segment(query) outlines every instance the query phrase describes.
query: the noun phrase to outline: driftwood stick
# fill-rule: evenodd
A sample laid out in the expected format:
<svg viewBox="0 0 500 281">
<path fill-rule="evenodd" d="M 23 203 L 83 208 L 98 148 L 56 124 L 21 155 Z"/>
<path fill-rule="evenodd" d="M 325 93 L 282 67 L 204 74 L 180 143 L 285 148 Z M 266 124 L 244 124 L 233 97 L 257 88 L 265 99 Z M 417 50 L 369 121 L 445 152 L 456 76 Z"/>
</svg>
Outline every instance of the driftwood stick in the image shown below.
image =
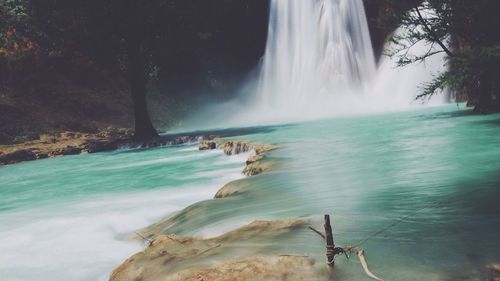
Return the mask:
<svg viewBox="0 0 500 281">
<path fill-rule="evenodd" d="M 308 226 L 308 228 L 320 236 L 324 239 L 326 239 L 325 235 L 318 230 L 311 226 Z"/>
<path fill-rule="evenodd" d="M 325 238 L 326 242 L 326 247 L 327 265 L 332 268 L 333 268 L 334 264 L 335 250 L 335 246 L 333 238 L 332 230 L 330 222 L 330 217 L 327 213 L 324 217 Z"/>
<path fill-rule="evenodd" d="M 375 280 L 381 281 L 385 281 L 384 280 L 376 276 L 369 270 L 368 265 L 366 259 L 364 255 L 364 251 L 363 250 L 359 250 L 358 252 L 357 250 L 357 255 L 365 272 L 367 275 L 369 277 Z"/>
</svg>

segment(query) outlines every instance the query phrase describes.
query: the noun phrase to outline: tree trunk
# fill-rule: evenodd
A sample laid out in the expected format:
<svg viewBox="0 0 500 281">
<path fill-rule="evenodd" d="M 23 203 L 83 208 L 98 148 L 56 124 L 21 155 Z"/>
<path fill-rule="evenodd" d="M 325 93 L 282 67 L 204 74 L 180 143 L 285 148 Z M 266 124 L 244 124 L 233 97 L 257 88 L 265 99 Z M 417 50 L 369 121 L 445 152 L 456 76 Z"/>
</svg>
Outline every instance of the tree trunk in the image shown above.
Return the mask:
<svg viewBox="0 0 500 281">
<path fill-rule="evenodd" d="M 134 139 L 144 140 L 158 137 L 158 133 L 153 126 L 148 111 L 146 98 L 147 88 L 146 90 L 147 81 L 140 42 L 129 42 L 128 54 L 129 58 L 129 80 L 130 88 L 134 110 L 135 124 Z"/>
</svg>

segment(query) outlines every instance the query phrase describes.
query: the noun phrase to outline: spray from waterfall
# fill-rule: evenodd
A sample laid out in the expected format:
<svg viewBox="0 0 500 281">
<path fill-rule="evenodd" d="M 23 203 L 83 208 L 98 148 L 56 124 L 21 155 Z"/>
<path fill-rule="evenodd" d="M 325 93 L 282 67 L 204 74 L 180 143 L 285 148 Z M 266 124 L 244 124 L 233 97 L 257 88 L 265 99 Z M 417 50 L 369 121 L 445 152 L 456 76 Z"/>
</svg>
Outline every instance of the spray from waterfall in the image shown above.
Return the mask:
<svg viewBox="0 0 500 281">
<path fill-rule="evenodd" d="M 278 123 L 286 123 L 339 116 L 368 114 L 406 110 L 422 106 L 421 102 L 415 101 L 415 97 L 420 93 L 420 85 L 432 79 L 433 75 L 443 69 L 444 57 L 437 55 L 427 59 L 425 63 L 399 68 L 394 58 L 382 57 L 377 65 L 374 57 L 363 0 L 271 0 L 268 35 L 265 54 L 259 67 L 259 75 L 251 82 L 242 87 L 239 97 L 228 102 L 211 106 L 197 114 L 183 126 L 184 130 L 202 128 L 221 128 Z M 409 53 L 417 55 L 427 52 L 429 47 L 422 41 L 411 48 Z M 439 97 L 431 103 L 438 104 L 445 100 Z M 394 48 L 391 44 L 387 44 L 386 49 Z"/>
<path fill-rule="evenodd" d="M 288 108 L 307 103 L 312 99 L 328 97 L 349 90 L 358 90 L 374 76 L 375 70 L 375 62 L 369 32 L 362 0 L 334 0 L 292 1 L 272 0 L 271 5 L 267 45 L 262 69 L 258 94 L 259 106 L 282 107 Z"/>
</svg>

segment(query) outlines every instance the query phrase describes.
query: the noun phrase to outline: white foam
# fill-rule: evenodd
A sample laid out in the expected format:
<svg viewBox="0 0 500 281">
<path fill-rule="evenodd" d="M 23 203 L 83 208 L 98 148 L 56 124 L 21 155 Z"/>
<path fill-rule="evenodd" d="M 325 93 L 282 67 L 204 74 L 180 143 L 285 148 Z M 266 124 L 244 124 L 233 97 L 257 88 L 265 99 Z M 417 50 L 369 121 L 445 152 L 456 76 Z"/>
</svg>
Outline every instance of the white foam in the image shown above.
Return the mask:
<svg viewBox="0 0 500 281">
<path fill-rule="evenodd" d="M 179 210 L 195 202 L 212 198 L 216 191 L 228 181 L 241 178 L 242 165 L 237 169 L 233 167 L 206 172 L 205 176 L 211 177 L 204 184 L 160 188 L 151 191 L 120 193 L 101 195 L 90 195 L 83 201 L 67 202 L 31 209 L 13 211 L 0 213 L 0 280 L 35 280 L 108 280 L 110 272 L 125 259 L 142 249 L 142 244 L 121 239 L 123 235 L 152 224 L 169 213 Z M 233 159 L 218 152 L 217 161 L 224 159 Z M 180 162 L 188 158 L 178 158 Z"/>
</svg>

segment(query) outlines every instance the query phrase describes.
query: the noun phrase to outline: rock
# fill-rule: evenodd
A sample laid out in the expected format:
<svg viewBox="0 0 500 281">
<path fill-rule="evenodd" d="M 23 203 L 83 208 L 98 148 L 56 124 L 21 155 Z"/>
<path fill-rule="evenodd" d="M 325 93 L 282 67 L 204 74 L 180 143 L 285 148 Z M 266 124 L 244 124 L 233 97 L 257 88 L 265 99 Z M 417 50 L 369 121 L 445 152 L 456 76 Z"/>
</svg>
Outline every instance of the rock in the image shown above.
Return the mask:
<svg viewBox="0 0 500 281">
<path fill-rule="evenodd" d="M 500 281 L 500 263 L 494 263 L 487 266 L 486 281 Z"/>
<path fill-rule="evenodd" d="M 246 142 L 236 141 L 229 141 L 224 144 L 223 149 L 225 154 L 228 155 L 236 155 L 242 153 L 247 152 L 253 149 L 253 148 L 250 144 Z"/>
<path fill-rule="evenodd" d="M 227 141 L 221 145 L 223 148 L 225 154 L 228 155 L 234 155 L 254 150 L 257 155 L 265 154 L 267 152 L 277 148 L 279 146 L 271 145 L 265 145 L 252 143 L 244 141 Z"/>
<path fill-rule="evenodd" d="M 59 138 L 62 139 L 72 139 L 76 138 L 76 133 L 72 132 L 63 132 L 59 134 Z"/>
<path fill-rule="evenodd" d="M 261 155 L 278 148 L 278 146 L 276 145 L 254 145 L 254 148 L 257 155 Z"/>
<path fill-rule="evenodd" d="M 43 152 L 39 152 L 37 151 L 36 153 L 37 159 L 45 159 L 49 157 L 48 153 Z"/>
<path fill-rule="evenodd" d="M 276 162 L 271 160 L 265 159 L 261 159 L 261 160 L 253 162 L 249 164 L 247 164 L 242 172 L 244 174 L 247 176 L 254 176 L 270 170 L 275 166 Z"/>
<path fill-rule="evenodd" d="M 165 279 L 167 281 L 221 281 L 225 280 L 252 281 L 302 281 L 317 280 L 321 274 L 315 266 L 315 261 L 307 257 L 299 256 L 259 256 L 233 259 L 201 269 L 187 269 Z"/>
<path fill-rule="evenodd" d="M 253 187 L 251 183 L 246 179 L 240 179 L 242 180 L 238 180 L 232 181 L 226 184 L 220 189 L 219 189 L 214 198 L 224 198 L 237 195 L 242 194 L 246 192 Z"/>
<path fill-rule="evenodd" d="M 96 136 L 103 139 L 114 140 L 120 140 L 131 139 L 133 135 L 133 131 L 129 129 L 125 128 L 124 128 L 107 127 L 99 132 Z"/>
<path fill-rule="evenodd" d="M 19 162 L 40 159 L 62 155 L 75 155 L 79 154 L 83 151 L 88 152 L 97 152 L 113 150 L 118 148 L 119 142 L 125 142 L 132 135 L 129 129 L 118 129 L 108 128 L 96 134 L 87 134 L 76 132 L 65 132 L 55 135 L 40 135 L 37 140 L 16 144 L 8 145 L 0 147 L 0 152 L 5 160 L 0 160 L 1 164 L 11 164 Z"/>
<path fill-rule="evenodd" d="M 66 147 L 60 148 L 49 152 L 48 155 L 51 157 L 62 155 L 77 155 L 81 153 L 82 152 L 82 148 L 73 146 L 68 146 Z"/>
<path fill-rule="evenodd" d="M 321 275 L 317 270 L 313 260 L 306 257 L 290 255 L 280 256 L 270 252 L 269 243 L 275 243 L 294 233 L 298 233 L 308 225 L 304 222 L 297 220 L 286 220 L 282 221 L 255 221 L 247 225 L 214 238 L 204 239 L 189 237 L 179 237 L 171 235 L 158 235 L 145 250 L 134 255 L 127 260 L 113 271 L 110 277 L 110 281 L 131 281 L 140 280 L 144 281 L 165 280 L 268 280 L 317 280 Z"/>
<path fill-rule="evenodd" d="M 253 155 L 249 157 L 246 162 L 246 165 L 249 165 L 254 163 L 263 159 L 263 156 L 261 155 Z"/>
<path fill-rule="evenodd" d="M 200 142 L 199 146 L 199 150 L 211 150 L 216 149 L 217 145 L 215 141 L 213 140 L 204 140 Z"/>
<path fill-rule="evenodd" d="M 28 161 L 37 159 L 36 155 L 32 150 L 28 149 L 21 149 L 8 153 L 4 153 L 0 155 L 0 164 L 10 164 L 24 161 Z"/>
<path fill-rule="evenodd" d="M 101 140 L 97 140 L 95 141 L 91 141 L 84 143 L 81 150 L 89 153 L 94 153 L 108 151 L 118 149 L 118 143 L 114 141 Z"/>
</svg>

